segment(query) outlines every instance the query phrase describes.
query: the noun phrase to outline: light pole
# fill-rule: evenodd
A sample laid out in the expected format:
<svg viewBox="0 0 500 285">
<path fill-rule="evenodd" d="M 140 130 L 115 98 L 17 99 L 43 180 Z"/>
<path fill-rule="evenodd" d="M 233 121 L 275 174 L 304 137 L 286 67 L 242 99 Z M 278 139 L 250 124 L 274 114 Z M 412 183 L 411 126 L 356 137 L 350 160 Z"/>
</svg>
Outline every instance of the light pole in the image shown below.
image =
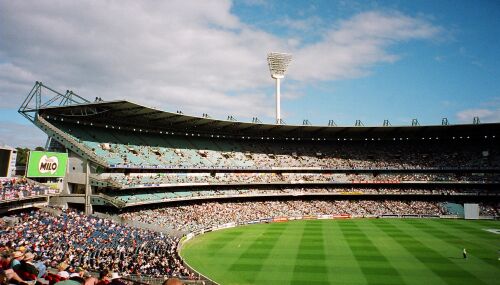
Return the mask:
<svg viewBox="0 0 500 285">
<path fill-rule="evenodd" d="M 282 53 L 272 52 L 268 54 L 267 60 L 272 78 L 276 79 L 276 124 L 281 124 L 280 96 L 280 79 L 284 78 L 284 75 L 289 64 L 292 58 L 292 55 L 288 53 Z"/>
</svg>

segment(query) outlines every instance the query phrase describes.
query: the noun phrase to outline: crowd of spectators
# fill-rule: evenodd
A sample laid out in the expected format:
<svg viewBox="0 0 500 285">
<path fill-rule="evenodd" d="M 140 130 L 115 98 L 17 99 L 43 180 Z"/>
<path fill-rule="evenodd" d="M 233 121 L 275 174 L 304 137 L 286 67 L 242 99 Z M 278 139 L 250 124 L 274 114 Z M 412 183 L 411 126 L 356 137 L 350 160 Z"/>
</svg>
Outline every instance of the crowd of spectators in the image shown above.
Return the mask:
<svg viewBox="0 0 500 285">
<path fill-rule="evenodd" d="M 43 195 L 49 194 L 50 190 L 47 186 L 39 184 L 34 181 L 25 178 L 13 177 L 11 178 L 0 178 L 0 201 L 6 201 L 20 199 L 28 197 Z"/>
<path fill-rule="evenodd" d="M 340 181 L 346 176 L 337 174 L 333 175 L 313 174 L 297 174 L 291 173 L 287 174 L 265 173 L 219 173 L 215 175 L 205 174 L 192 174 L 188 175 L 184 174 L 165 174 L 161 173 L 157 174 L 117 175 L 110 176 L 110 179 L 127 187 L 133 187 L 141 185 L 162 185 L 182 183 L 200 183 L 223 184 L 236 184 L 259 183 L 297 182 L 301 181 L 316 182 L 329 182 Z"/>
<path fill-rule="evenodd" d="M 243 222 L 268 218 L 279 217 L 311 216 L 326 215 L 338 215 L 347 214 L 353 216 L 405 215 L 439 215 L 447 213 L 439 202 L 414 201 L 378 200 L 291 200 L 289 201 L 253 201 L 231 202 L 205 202 L 197 204 L 179 206 L 125 213 L 119 215 L 125 219 L 156 224 L 165 228 L 170 228 L 180 231 L 193 231 L 232 222 Z"/>
<path fill-rule="evenodd" d="M 496 217 L 500 216 L 500 203 L 495 203 L 497 204 L 479 204 L 479 215 L 482 216 L 491 216 Z"/>
<path fill-rule="evenodd" d="M 482 189 L 469 189 L 437 188 L 425 189 L 427 188 L 373 188 L 365 187 L 361 188 L 355 187 L 322 187 L 306 188 L 301 187 L 297 188 L 282 188 L 262 189 L 254 188 L 236 189 L 196 190 L 190 189 L 190 191 L 172 192 L 162 190 L 148 189 L 141 189 L 139 193 L 135 190 L 121 190 L 110 192 L 105 192 L 107 196 L 129 204 L 168 201 L 204 198 L 218 198 L 229 197 L 233 198 L 253 196 L 264 196 L 268 197 L 277 196 L 293 196 L 316 195 L 432 195 L 436 196 L 451 195 L 473 195 L 473 196 L 490 194 L 493 192 Z"/>
<path fill-rule="evenodd" d="M 444 173 L 383 173 L 378 175 L 368 174 L 346 174 L 348 180 L 352 182 L 414 182 L 412 181 L 421 182 L 495 182 L 500 182 L 500 176 L 496 174 L 472 174 L 464 175 L 466 174 Z"/>
<path fill-rule="evenodd" d="M 452 173 L 409 173 L 405 174 L 397 173 L 372 174 L 328 173 L 217 173 L 215 176 L 208 173 L 189 174 L 183 173 L 179 174 L 151 173 L 138 173 L 134 174 L 115 174 L 102 176 L 104 180 L 108 179 L 119 184 L 124 188 L 166 186 L 170 184 L 197 184 L 202 183 L 219 184 L 286 183 L 317 183 L 321 182 L 334 183 L 354 183 L 377 182 L 393 183 L 406 182 L 454 182 L 458 183 L 463 182 L 500 182 L 500 176 L 492 174 L 476 175 L 472 174 L 468 175 L 463 174 L 459 175 Z"/>
<path fill-rule="evenodd" d="M 165 137 L 155 137 L 151 135 L 144 140 L 151 141 L 149 145 L 134 143 L 110 142 L 103 142 L 97 145 L 86 146 L 97 155 L 101 156 L 115 166 L 121 167 L 154 168 L 232 168 L 237 169 L 246 168 L 267 169 L 275 167 L 284 168 L 301 168 L 356 169 L 418 169 L 451 167 L 449 168 L 464 167 L 472 168 L 487 167 L 500 167 L 500 159 L 496 153 L 491 153 L 487 147 L 477 148 L 471 146 L 455 144 L 412 142 L 389 141 L 381 142 L 317 142 L 282 142 L 222 140 L 215 142 L 201 138 Z M 158 141 L 164 142 L 158 145 Z"/>
<path fill-rule="evenodd" d="M 119 224 L 109 220 L 86 215 L 73 211 L 68 211 L 55 215 L 40 211 L 35 211 L 18 215 L 19 222 L 14 225 L 5 225 L 0 228 L 0 251 L 2 270 L 11 268 L 15 269 L 16 259 L 22 263 L 30 260 L 37 268 L 37 277 L 42 277 L 47 272 L 46 267 L 57 268 L 61 271 L 68 271 L 58 274 L 63 279 L 67 279 L 70 273 L 80 268 L 95 272 L 109 271 L 124 275 L 138 274 L 157 277 L 174 276 L 192 277 L 187 269 L 183 267 L 176 251 L 178 238 L 161 233 Z"/>
</svg>

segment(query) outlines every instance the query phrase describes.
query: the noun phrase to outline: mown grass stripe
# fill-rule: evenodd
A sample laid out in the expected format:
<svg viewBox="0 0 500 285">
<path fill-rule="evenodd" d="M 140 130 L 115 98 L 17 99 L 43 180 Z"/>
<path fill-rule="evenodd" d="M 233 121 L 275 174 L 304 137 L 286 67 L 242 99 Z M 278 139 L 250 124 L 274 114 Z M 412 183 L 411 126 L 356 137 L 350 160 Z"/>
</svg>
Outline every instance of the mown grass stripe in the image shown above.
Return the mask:
<svg viewBox="0 0 500 285">
<path fill-rule="evenodd" d="M 490 244 L 480 237 L 483 235 L 488 235 L 488 233 L 480 229 L 475 229 L 476 236 L 461 231 L 460 228 L 445 226 L 441 223 L 438 223 L 434 220 L 430 220 L 426 221 L 422 220 L 416 220 L 411 225 L 416 227 L 448 244 L 456 246 L 458 249 L 462 248 L 466 245 L 468 245 L 470 255 L 478 258 L 487 265 L 492 266 L 492 271 L 498 267 L 499 263 L 497 259 L 491 257 L 495 257 L 500 246 L 500 238 L 497 237 L 496 244 Z M 469 249 L 475 249 L 471 252 Z"/>
<path fill-rule="evenodd" d="M 393 237 L 397 237 L 402 242 L 410 244 L 411 240 L 406 235 L 402 234 L 396 229 L 387 227 L 378 219 L 372 219 L 367 221 L 362 229 L 367 233 L 373 236 L 372 240 L 375 246 L 387 256 L 389 261 L 400 274 L 401 278 L 405 280 L 405 284 L 413 284 L 417 285 L 422 284 L 433 284 L 437 285 L 446 283 L 423 263 L 404 247 L 393 239 Z"/>
<path fill-rule="evenodd" d="M 360 266 L 351 249 L 343 233 L 340 228 L 339 223 L 335 222 L 331 222 L 329 223 L 325 223 L 325 230 L 323 233 L 324 237 L 325 253 L 328 258 L 329 269 L 330 275 L 329 279 L 332 284 L 354 284 L 359 285 L 368 283 L 360 268 Z"/>
<path fill-rule="evenodd" d="M 391 235 L 391 233 L 387 233 L 391 238 L 404 247 L 438 276 L 449 285 L 457 284 L 457 280 L 466 280 L 471 284 L 481 285 L 485 283 L 474 275 L 460 268 L 446 256 L 426 245 L 419 240 L 397 228 L 397 227 L 390 223 L 392 222 L 381 218 L 380 223 L 385 223 L 387 228 L 391 228 L 400 235 L 398 236 Z M 431 257 L 434 262 L 430 263 L 428 257 Z M 405 240 L 400 239 L 401 236 L 405 236 Z M 420 232 L 423 229 L 419 229 Z"/>
<path fill-rule="evenodd" d="M 275 243 L 276 246 L 271 249 L 266 259 L 262 261 L 263 269 L 254 280 L 255 284 L 289 284 L 291 279 L 291 271 L 292 273 L 295 265 L 295 257 L 297 254 L 298 250 L 297 246 L 302 232 L 303 232 L 304 225 L 289 223 L 285 223 L 286 227 L 286 231 L 276 238 Z"/>
<path fill-rule="evenodd" d="M 190 241 L 184 246 L 182 254 L 190 264 L 221 284 L 350 284 L 420 284 L 433 285 L 450 283 L 459 285 L 482 284 L 498 284 L 500 273 L 500 266 L 494 268 L 481 260 L 485 258 L 497 259 L 496 253 L 491 256 L 486 256 L 490 248 L 496 248 L 500 240 L 491 238 L 494 234 L 483 231 L 484 227 L 495 228 L 498 222 L 488 223 L 462 220 L 444 221 L 442 226 L 440 220 L 420 220 L 382 219 L 378 220 L 360 219 L 346 220 L 302 221 L 245 226 L 205 234 Z M 450 237 L 463 235 L 474 242 L 469 245 L 471 258 L 465 261 L 460 258 L 461 249 Z M 295 275 L 294 269 L 300 267 L 311 274 Z M 462 271 L 474 276 L 481 281 L 461 276 Z M 260 237 L 260 248 L 249 250 Z M 468 225 L 469 230 L 463 233 L 460 230 L 462 224 Z M 428 268 L 439 268 L 440 276 Z M 435 228 L 440 229 L 433 235 L 429 232 Z M 316 263 L 315 257 L 321 259 L 324 263 Z M 254 278 L 247 278 L 248 274 L 258 275 Z M 245 257 L 238 261 L 244 252 L 248 252 Z M 322 247 L 317 239 L 323 237 Z M 428 248 L 440 254 L 429 253 Z M 308 232 L 303 230 L 310 224 Z M 399 275 L 393 277 L 395 269 Z M 477 248 L 482 244 L 485 249 Z M 277 241 L 272 246 L 274 237 Z M 449 260 L 443 263 L 443 258 Z"/>
<path fill-rule="evenodd" d="M 292 278 L 290 284 L 307 284 L 311 282 L 320 282 L 323 284 L 328 284 L 328 269 L 325 262 L 323 239 L 323 223 L 315 221 L 306 224 L 298 245 L 299 250 L 295 258 L 295 266 L 293 270 Z"/>
<path fill-rule="evenodd" d="M 277 243 L 275 242 L 268 243 L 270 242 L 269 236 L 272 231 L 275 241 L 285 232 L 286 226 L 284 227 L 277 227 L 273 229 L 267 227 L 263 233 L 255 238 L 251 244 L 229 268 L 229 272 L 237 272 L 241 279 L 251 284 L 253 283 L 263 268 L 263 261 L 269 257 L 271 251 Z"/>
<path fill-rule="evenodd" d="M 462 270 L 467 271 L 474 275 L 478 278 L 489 284 L 497 283 L 500 275 L 500 264 L 497 251 L 500 246 L 500 239 L 497 238 L 493 241 L 489 239 L 492 234 L 485 231 L 474 221 L 459 220 L 450 222 L 448 221 L 442 224 L 435 220 L 430 220 L 427 227 L 419 221 L 415 221 L 410 224 L 411 227 L 417 227 L 422 229 L 427 228 L 423 232 L 423 237 L 427 239 L 434 239 L 434 243 L 429 243 L 429 247 L 434 247 L 438 250 L 446 253 L 450 260 L 457 264 Z M 432 225 L 439 226 L 440 231 L 455 232 L 462 242 L 459 243 L 450 241 L 442 238 L 438 238 L 433 235 Z M 468 255 L 468 260 L 462 260 L 462 249 L 467 247 Z M 469 230 L 463 233 L 460 226 L 466 224 L 466 229 L 476 229 L 473 231 Z M 498 222 L 493 221 L 492 224 L 498 224 Z"/>
<path fill-rule="evenodd" d="M 349 244 L 350 248 L 360 267 L 368 284 L 405 284 L 399 273 L 391 264 L 388 260 L 378 249 L 367 235 L 362 231 L 361 231 L 356 222 L 349 224 L 355 226 L 345 226 L 351 221 L 339 221 L 339 226 L 344 236 L 347 240 L 351 237 L 362 237 L 366 242 L 362 245 Z"/>
<path fill-rule="evenodd" d="M 486 246 L 496 247 L 496 244 L 491 244 L 488 242 L 495 242 L 500 245 L 500 240 L 497 235 L 491 234 L 483 229 L 493 228 L 500 229 L 500 221 L 477 221 L 471 222 L 463 220 L 458 220 L 451 223 L 445 220 L 432 219 L 428 221 L 429 225 L 436 228 L 441 228 L 445 226 L 447 231 L 456 234 L 467 237 L 475 241 L 481 240 L 487 242 Z M 470 230 L 466 231 L 463 231 L 464 228 Z"/>
</svg>

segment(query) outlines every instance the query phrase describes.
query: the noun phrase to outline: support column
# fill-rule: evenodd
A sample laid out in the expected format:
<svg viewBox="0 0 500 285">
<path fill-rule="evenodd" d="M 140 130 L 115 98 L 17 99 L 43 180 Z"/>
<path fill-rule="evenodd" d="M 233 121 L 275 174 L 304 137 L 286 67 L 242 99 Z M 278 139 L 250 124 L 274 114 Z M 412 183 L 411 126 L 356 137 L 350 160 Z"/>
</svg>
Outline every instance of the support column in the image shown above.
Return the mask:
<svg viewBox="0 0 500 285">
<path fill-rule="evenodd" d="M 85 185 L 85 214 L 88 215 L 92 214 L 93 212 L 91 201 L 91 197 L 92 191 L 90 183 L 90 169 L 89 162 L 90 161 L 86 160 L 86 171 L 85 180 L 86 178 Z"/>
<path fill-rule="evenodd" d="M 280 78 L 276 78 L 276 124 L 281 124 L 281 120 L 280 105 Z"/>
</svg>

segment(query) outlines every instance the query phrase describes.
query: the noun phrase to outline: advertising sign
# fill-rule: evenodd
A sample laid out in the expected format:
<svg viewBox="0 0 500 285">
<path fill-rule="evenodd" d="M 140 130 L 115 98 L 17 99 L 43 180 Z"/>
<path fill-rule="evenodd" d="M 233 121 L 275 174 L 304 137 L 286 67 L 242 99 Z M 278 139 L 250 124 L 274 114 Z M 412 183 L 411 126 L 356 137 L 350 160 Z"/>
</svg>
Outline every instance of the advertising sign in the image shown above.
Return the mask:
<svg viewBox="0 0 500 285">
<path fill-rule="evenodd" d="M 66 173 L 67 163 L 68 157 L 67 153 L 44 152 L 42 151 L 30 151 L 28 165 L 27 177 L 64 177 Z"/>
</svg>

